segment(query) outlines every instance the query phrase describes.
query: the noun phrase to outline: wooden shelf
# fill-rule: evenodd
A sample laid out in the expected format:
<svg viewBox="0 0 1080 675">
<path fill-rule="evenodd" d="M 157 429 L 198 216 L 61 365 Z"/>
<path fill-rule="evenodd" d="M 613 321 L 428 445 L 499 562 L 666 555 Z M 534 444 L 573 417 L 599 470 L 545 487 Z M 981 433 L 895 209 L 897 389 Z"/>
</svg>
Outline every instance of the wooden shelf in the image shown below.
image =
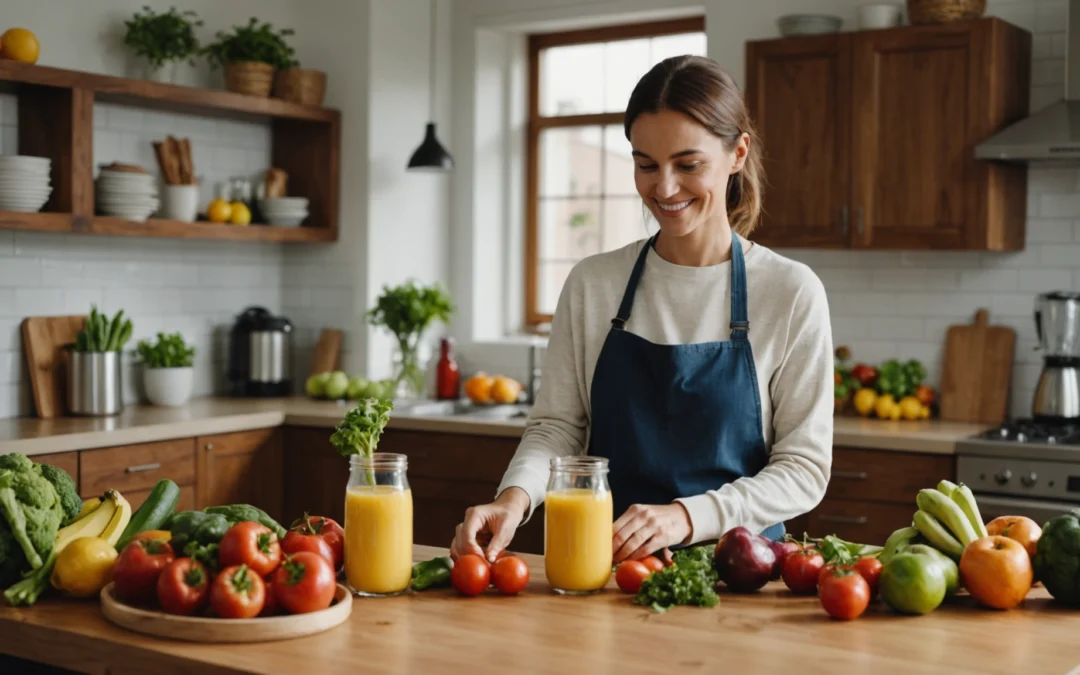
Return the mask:
<svg viewBox="0 0 1080 675">
<path fill-rule="evenodd" d="M 302 226 L 296 227 L 261 225 L 237 226 L 201 221 L 191 223 L 151 218 L 144 222 L 133 221 L 118 217 L 94 216 L 89 229 L 91 233 L 116 235 L 173 238 L 182 238 L 267 241 L 274 242 L 321 242 L 330 241 L 332 234 L 327 228 Z"/>
<path fill-rule="evenodd" d="M 34 213 L 22 212 L 0 211 L 0 229 L 9 229 L 58 232 L 71 231 L 73 219 L 72 214 L 54 213 Z"/>
</svg>

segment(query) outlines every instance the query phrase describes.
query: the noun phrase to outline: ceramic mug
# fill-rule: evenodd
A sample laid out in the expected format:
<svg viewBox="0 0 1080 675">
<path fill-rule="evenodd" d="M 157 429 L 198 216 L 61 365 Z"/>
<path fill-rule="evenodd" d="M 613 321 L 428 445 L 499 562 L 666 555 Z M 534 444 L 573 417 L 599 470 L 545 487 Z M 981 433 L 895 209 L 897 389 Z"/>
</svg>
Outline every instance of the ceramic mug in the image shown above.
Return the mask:
<svg viewBox="0 0 1080 675">
<path fill-rule="evenodd" d="M 198 209 L 199 187 L 195 185 L 165 185 L 163 191 L 163 203 L 162 218 L 186 222 L 194 222 L 197 216 Z"/>
<path fill-rule="evenodd" d="M 858 28 L 863 30 L 891 28 L 900 25 L 901 11 L 899 5 L 883 4 L 869 4 L 860 6 L 857 11 Z"/>
</svg>

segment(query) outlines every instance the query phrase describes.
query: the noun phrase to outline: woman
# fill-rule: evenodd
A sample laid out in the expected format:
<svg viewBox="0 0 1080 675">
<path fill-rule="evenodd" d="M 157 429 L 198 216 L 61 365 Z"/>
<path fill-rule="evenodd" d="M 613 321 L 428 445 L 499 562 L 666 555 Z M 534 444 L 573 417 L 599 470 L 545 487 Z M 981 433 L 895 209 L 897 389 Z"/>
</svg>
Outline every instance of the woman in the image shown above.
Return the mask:
<svg viewBox="0 0 1080 675">
<path fill-rule="evenodd" d="M 783 534 L 783 521 L 811 510 L 823 497 L 831 467 L 833 396 L 833 349 L 828 306 L 823 285 L 808 267 L 746 240 L 760 217 L 762 184 L 761 152 L 737 86 L 714 61 L 685 55 L 660 62 L 642 78 L 629 98 L 624 129 L 634 151 L 636 190 L 660 226 L 656 236 L 614 251 L 591 256 L 575 266 L 564 285 L 553 320 L 542 387 L 523 436 L 493 503 L 470 508 L 451 545 L 453 558 L 471 552 L 494 560 L 543 499 L 552 456 L 586 454 L 608 457 L 615 518 L 613 528 L 613 560 L 638 559 L 673 546 L 715 540 L 732 527 L 744 526 L 774 540 Z"/>
</svg>

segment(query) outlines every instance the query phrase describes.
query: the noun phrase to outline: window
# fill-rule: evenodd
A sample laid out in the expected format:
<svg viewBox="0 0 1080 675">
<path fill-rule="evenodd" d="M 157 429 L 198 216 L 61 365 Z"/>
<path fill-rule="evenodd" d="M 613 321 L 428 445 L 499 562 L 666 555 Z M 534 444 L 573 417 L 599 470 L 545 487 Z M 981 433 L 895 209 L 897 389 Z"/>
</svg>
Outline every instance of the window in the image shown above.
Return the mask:
<svg viewBox="0 0 1080 675">
<path fill-rule="evenodd" d="M 529 119 L 527 161 L 525 261 L 526 321 L 530 326 L 550 322 L 565 279 L 573 265 L 586 256 L 620 247 L 645 236 L 642 206 L 635 189 L 630 147 L 622 128 L 626 103 L 638 79 L 653 65 L 667 57 L 684 54 L 706 55 L 706 44 L 703 17 L 670 21 L 529 36 Z"/>
</svg>

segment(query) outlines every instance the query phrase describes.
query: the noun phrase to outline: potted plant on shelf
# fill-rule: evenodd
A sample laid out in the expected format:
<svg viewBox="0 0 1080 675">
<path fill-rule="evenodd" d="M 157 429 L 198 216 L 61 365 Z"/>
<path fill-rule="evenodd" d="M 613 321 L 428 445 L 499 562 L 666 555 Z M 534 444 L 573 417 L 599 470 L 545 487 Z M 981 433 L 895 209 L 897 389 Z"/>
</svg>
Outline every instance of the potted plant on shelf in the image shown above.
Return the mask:
<svg viewBox="0 0 1080 675">
<path fill-rule="evenodd" d="M 132 19 L 125 21 L 126 30 L 124 43 L 133 50 L 135 55 L 146 60 L 148 78 L 157 82 L 174 82 L 177 63 L 186 59 L 194 67 L 193 57 L 199 53 L 200 46 L 195 34 L 195 27 L 204 25 L 193 10 L 179 12 L 172 6 L 167 12 L 157 13 L 148 6 L 144 6 L 142 12 L 136 12 Z"/>
<path fill-rule="evenodd" d="M 419 286 L 411 279 L 403 284 L 393 287 L 385 286 L 374 307 L 365 314 L 372 325 L 385 327 L 393 335 L 396 342 L 393 377 L 399 398 L 417 398 L 423 395 L 425 388 L 425 370 L 419 362 L 419 348 L 422 334 L 434 320 L 448 322 L 455 309 L 449 294 L 437 283 L 429 286 Z"/>
<path fill-rule="evenodd" d="M 264 97 L 268 97 L 273 86 L 275 70 L 291 68 L 299 64 L 294 58 L 294 50 L 284 39 L 295 32 L 291 29 L 282 29 L 275 32 L 269 23 L 258 24 L 257 18 L 252 17 L 247 25 L 234 26 L 231 33 L 218 31 L 215 42 L 204 49 L 212 69 L 220 66 L 224 68 L 226 87 L 229 91 Z"/>
<path fill-rule="evenodd" d="M 143 340 L 138 343 L 137 350 L 140 361 L 144 364 L 143 381 L 147 397 L 154 406 L 179 406 L 187 402 L 190 396 L 193 384 L 193 360 L 195 352 L 194 347 L 187 345 L 179 333 L 166 334 L 159 332 L 155 342 Z"/>
</svg>

